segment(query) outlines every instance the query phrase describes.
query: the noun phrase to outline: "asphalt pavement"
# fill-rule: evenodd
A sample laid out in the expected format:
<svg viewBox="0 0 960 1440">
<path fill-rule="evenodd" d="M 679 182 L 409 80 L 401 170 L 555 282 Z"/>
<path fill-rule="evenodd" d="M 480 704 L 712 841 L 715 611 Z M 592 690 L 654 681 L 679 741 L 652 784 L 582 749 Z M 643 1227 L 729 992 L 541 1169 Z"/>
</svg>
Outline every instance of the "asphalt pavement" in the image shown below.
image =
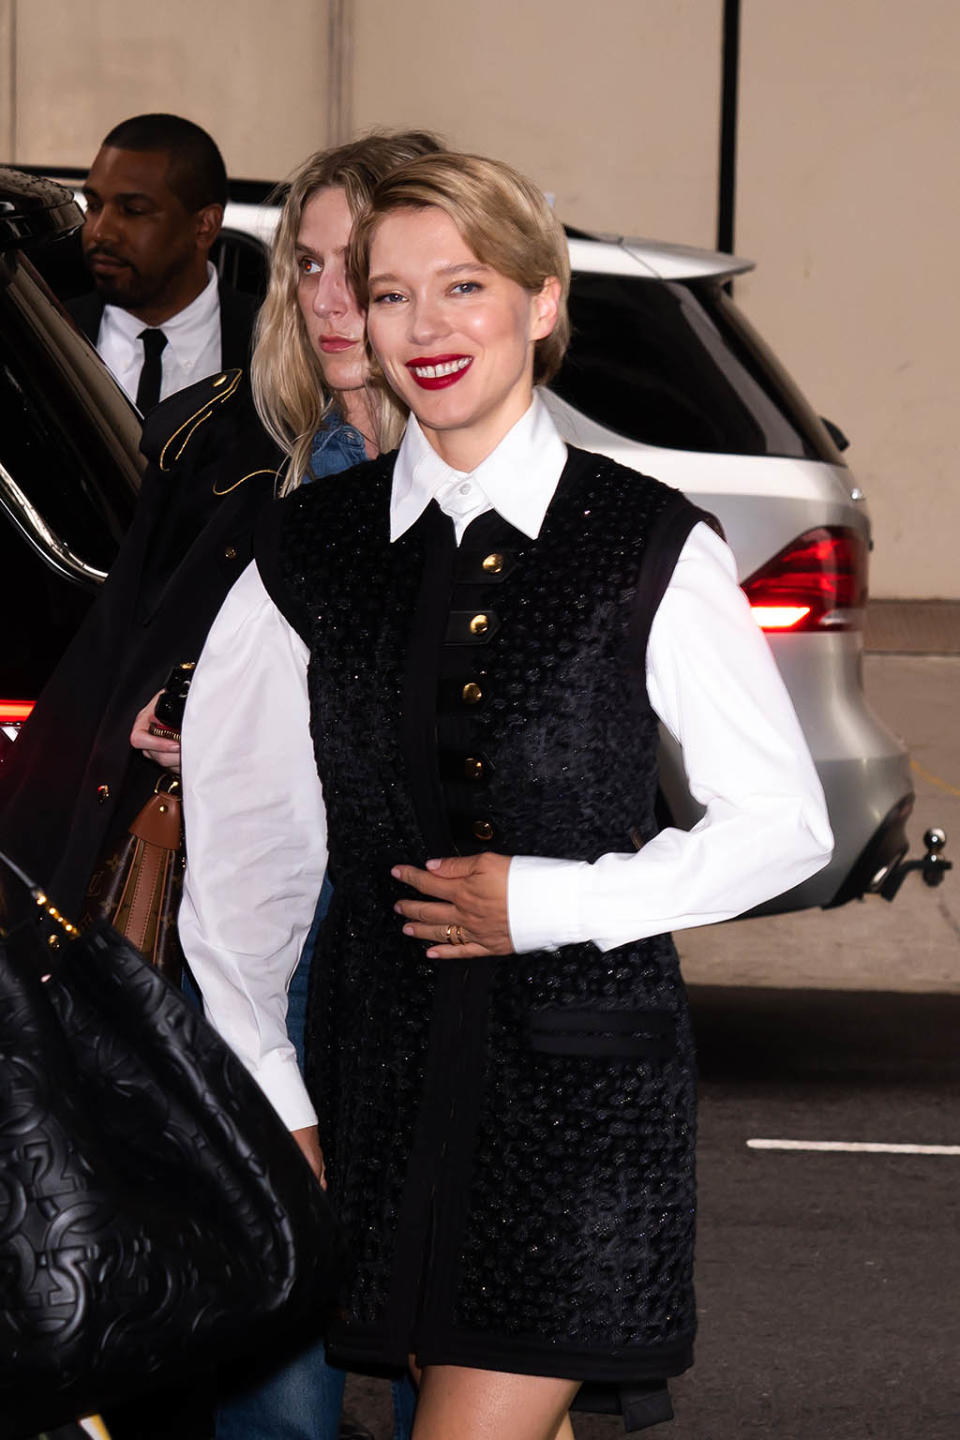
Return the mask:
<svg viewBox="0 0 960 1440">
<path fill-rule="evenodd" d="M 649 1433 L 671 1440 L 723 1440 L 759 1436 L 788 1440 L 958 1440 L 960 1429 L 960 1152 L 960 1046 L 960 656 L 868 655 L 864 669 L 868 696 L 882 718 L 909 741 L 918 802 L 910 829 L 916 854 L 924 828 L 938 823 L 953 837 L 945 852 L 959 864 L 937 891 L 912 876 L 892 906 L 877 897 L 836 910 L 739 922 L 678 936 L 698 1037 L 701 1072 L 697 1285 L 700 1327 L 695 1368 L 673 1385 L 676 1420 Z M 346 1408 L 383 1440 L 391 1436 L 389 1394 L 383 1382 L 349 1378 Z M 613 1440 L 624 1433 L 618 1420 L 577 1415 L 576 1440 Z M 855 1148 L 756 1148 L 758 1141 Z"/>
</svg>

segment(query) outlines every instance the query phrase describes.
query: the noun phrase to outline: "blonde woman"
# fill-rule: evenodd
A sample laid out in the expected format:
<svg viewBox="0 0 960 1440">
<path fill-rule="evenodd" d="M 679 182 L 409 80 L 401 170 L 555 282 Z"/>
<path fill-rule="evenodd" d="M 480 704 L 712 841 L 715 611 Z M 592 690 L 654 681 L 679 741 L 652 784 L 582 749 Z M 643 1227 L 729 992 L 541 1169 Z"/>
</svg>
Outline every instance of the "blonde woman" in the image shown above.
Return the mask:
<svg viewBox="0 0 960 1440">
<path fill-rule="evenodd" d="M 272 510 L 253 565 L 236 584 L 211 632 L 190 697 L 184 743 L 189 863 L 181 934 L 201 981 L 257 989 L 250 1033 L 265 1026 L 294 964 L 328 852 L 335 897 L 322 933 L 311 993 L 307 1088 L 276 1083 L 274 1101 L 294 1129 L 316 1118 L 329 1186 L 352 1248 L 353 1271 L 331 1344 L 347 1365 L 398 1363 L 409 1353 L 423 1372 L 414 1440 L 553 1440 L 580 1388 L 604 1381 L 629 1397 L 690 1365 L 695 1321 L 692 1285 L 694 1073 L 689 1017 L 669 929 L 724 919 L 801 880 L 824 864 L 832 847 L 822 793 L 783 685 L 737 585 L 732 557 L 707 520 L 677 491 L 563 444 L 535 390 L 554 373 L 565 351 L 568 266 L 563 233 L 538 190 L 507 166 L 473 156 L 433 155 L 388 176 L 355 230 L 350 266 L 380 370 L 412 415 L 398 453 L 296 494 Z M 657 829 L 654 817 L 658 720 L 683 744 L 690 783 L 707 813 L 692 833 Z"/>
<path fill-rule="evenodd" d="M 345 270 L 346 249 L 354 221 L 362 213 L 377 182 L 412 157 L 438 151 L 440 143 L 426 131 L 372 134 L 358 141 L 310 156 L 291 176 L 272 247 L 270 285 L 259 319 L 251 373 L 255 402 L 264 427 L 288 456 L 282 490 L 286 494 L 307 479 L 342 469 L 395 447 L 402 433 L 407 411 L 390 390 L 371 383 L 366 347 L 364 317 L 356 305 Z"/>
<path fill-rule="evenodd" d="M 268 468 L 255 469 L 250 459 L 268 448 L 264 428 L 284 457 L 278 489 L 288 493 L 303 483 L 345 470 L 397 443 L 407 410 L 383 384 L 371 383 L 363 316 L 354 299 L 344 263 L 352 227 L 379 181 L 396 166 L 440 148 L 435 137 L 420 131 L 376 134 L 308 157 L 290 177 L 272 249 L 269 289 L 258 320 L 251 379 L 258 420 L 245 381 L 231 378 L 227 398 L 212 376 L 199 398 L 192 391 L 155 410 L 149 422 L 157 450 L 209 393 L 210 411 L 173 477 L 187 518 L 196 524 L 198 498 L 216 506 L 206 527 L 192 541 L 186 573 L 201 578 L 205 588 L 202 605 L 195 587 L 179 586 L 177 614 L 190 617 L 174 631 L 177 660 L 199 652 L 205 631 L 232 578 L 223 554 L 249 555 L 256 521 L 271 501 L 276 484 L 275 457 Z M 246 1365 L 238 1388 L 228 1383 L 216 1417 L 216 1440 L 297 1440 L 305 1433 L 322 1440 L 337 1440 L 345 1373 L 326 1365 L 322 1345 L 314 1343 L 282 1364 L 266 1363 L 261 1373 Z M 329 887 L 316 884 L 320 895 L 314 927 L 290 982 L 283 1042 L 265 1048 L 264 1063 L 270 1070 L 302 1065 L 304 1017 L 313 937 L 329 902 Z M 138 714 L 130 740 L 150 761 L 177 768 L 180 745 L 150 734 L 155 696 Z M 408 1384 L 394 1387 L 397 1440 L 408 1434 L 413 1401 Z M 248 997 L 236 992 L 222 998 L 226 1038 L 247 1015 Z M 165 475 L 166 529 L 179 536 L 184 522 L 170 506 L 171 482 Z M 318 1169 L 313 1126 L 297 1134 Z"/>
</svg>

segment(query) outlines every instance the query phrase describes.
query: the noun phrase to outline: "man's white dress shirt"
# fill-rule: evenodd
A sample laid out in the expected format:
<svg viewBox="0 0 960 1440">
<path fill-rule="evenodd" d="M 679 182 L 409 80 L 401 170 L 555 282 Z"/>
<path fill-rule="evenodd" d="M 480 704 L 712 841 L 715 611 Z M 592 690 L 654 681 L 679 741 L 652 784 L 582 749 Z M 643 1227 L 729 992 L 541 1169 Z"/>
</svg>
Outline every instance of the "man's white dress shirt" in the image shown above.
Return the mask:
<svg viewBox="0 0 960 1440">
<path fill-rule="evenodd" d="M 160 326 L 168 341 L 161 356 L 162 373 L 160 396 L 162 400 L 221 368 L 221 323 L 217 273 L 212 265 L 207 263 L 208 282 L 195 300 Z M 128 311 L 118 306 L 109 304 L 104 306 L 97 340 L 97 350 L 131 401 L 135 403 L 144 356 L 144 347 L 139 335 L 147 326 Z"/>
<path fill-rule="evenodd" d="M 668 827 L 637 852 L 607 854 L 591 864 L 557 857 L 513 857 L 508 874 L 508 923 L 518 953 L 590 940 L 602 950 L 662 932 L 725 920 L 805 880 L 828 861 L 833 842 L 821 787 L 784 684 L 738 584 L 733 554 L 708 526 L 699 522 L 690 534 L 651 627 L 646 658 L 647 691 L 658 717 L 682 746 L 691 793 L 707 812 L 690 833 Z M 213 1023 L 239 1054 L 291 1129 L 316 1120 L 285 1031 L 286 991 L 313 916 L 327 858 L 325 810 L 309 732 L 306 645 L 277 610 L 252 564 L 236 582 L 209 634 L 188 695 L 182 745 L 188 864 L 180 920 L 182 943 Z M 566 460 L 566 449 L 544 405 L 537 397 L 525 415 L 472 475 L 453 471 L 440 460 L 411 416 L 395 465 L 389 522 L 392 541 L 411 527 L 433 497 L 454 522 L 458 544 L 469 521 L 491 507 L 530 537 L 537 536 Z"/>
</svg>

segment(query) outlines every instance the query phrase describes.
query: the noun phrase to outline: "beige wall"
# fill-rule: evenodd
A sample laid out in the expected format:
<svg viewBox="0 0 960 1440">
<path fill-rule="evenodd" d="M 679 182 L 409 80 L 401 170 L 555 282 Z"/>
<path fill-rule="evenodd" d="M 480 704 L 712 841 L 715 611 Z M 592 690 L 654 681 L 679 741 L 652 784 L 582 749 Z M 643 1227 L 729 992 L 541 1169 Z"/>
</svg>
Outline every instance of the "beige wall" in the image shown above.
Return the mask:
<svg viewBox="0 0 960 1440">
<path fill-rule="evenodd" d="M 438 129 L 454 143 L 500 154 L 534 174 L 572 223 L 712 243 L 714 223 L 722 0 L 603 0 L 592 8 L 571 4 L 567 16 L 555 0 L 318 0 L 32 0 L 0 0 L 0 68 L 5 8 L 16 16 L 17 133 L 11 158 L 34 164 L 86 165 L 109 126 L 130 114 L 158 108 L 184 114 L 215 133 L 233 176 L 278 178 L 311 149 L 374 125 L 424 125 Z"/>
<path fill-rule="evenodd" d="M 594 4 L 556 0 L 490 0 L 452 5 L 446 0 L 355 0 L 354 118 L 357 125 L 408 123 L 436 127 L 453 145 L 498 155 L 523 169 L 556 198 L 557 209 L 568 223 L 623 233 L 668 236 L 690 243 L 712 245 L 714 239 L 718 152 L 716 130 L 720 90 L 721 0 L 601 0 Z"/>
<path fill-rule="evenodd" d="M 138 0 L 13 0 L 17 34 L 16 80 L 17 88 L 16 159 L 29 163 L 87 166 L 104 134 L 122 118 L 155 109 L 182 114 L 208 128 L 220 142 L 230 173 L 259 178 L 277 178 L 325 138 L 328 4 L 299 0 Z"/>
<path fill-rule="evenodd" d="M 955 0 L 912 0 L 909 5 L 870 0 L 743 0 L 737 250 L 760 261 L 758 271 L 735 288 L 738 300 L 773 344 L 817 408 L 841 425 L 852 441 L 848 457 L 868 497 L 877 539 L 872 568 L 873 594 L 894 597 L 960 596 L 960 430 L 958 426 L 960 306 L 955 257 L 960 239 L 960 7 Z"/>
<path fill-rule="evenodd" d="M 569 223 L 706 245 L 715 241 L 722 0 L 289 0 L 0 0 L 0 147 L 11 158 L 33 163 L 86 165 L 107 128 L 128 113 L 167 108 L 192 117 L 216 134 L 233 175 L 276 179 L 311 149 L 373 125 L 418 124 L 439 129 L 452 143 L 503 155 L 538 179 Z M 960 230 L 956 137 L 960 128 L 960 7 L 955 0 L 805 0 L 743 0 L 736 248 L 761 262 L 757 273 L 737 284 L 737 298 L 777 349 L 819 410 L 837 421 L 854 441 L 848 456 L 868 494 L 875 523 L 874 594 L 889 596 L 960 596 L 956 538 L 960 533 L 955 344 L 960 312 L 951 261 Z"/>
</svg>

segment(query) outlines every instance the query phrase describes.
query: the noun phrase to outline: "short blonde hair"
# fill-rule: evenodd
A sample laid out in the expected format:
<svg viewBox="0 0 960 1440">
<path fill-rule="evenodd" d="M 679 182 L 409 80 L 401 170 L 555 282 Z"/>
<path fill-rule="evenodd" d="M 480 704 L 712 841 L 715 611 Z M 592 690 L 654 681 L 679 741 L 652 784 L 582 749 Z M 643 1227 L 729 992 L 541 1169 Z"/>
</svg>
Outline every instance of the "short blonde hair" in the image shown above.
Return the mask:
<svg viewBox="0 0 960 1440">
<path fill-rule="evenodd" d="M 294 172 L 280 193 L 286 192 L 272 247 L 268 291 L 257 321 L 256 342 L 251 365 L 251 380 L 257 410 L 267 431 L 289 456 L 282 488 L 284 493 L 298 486 L 306 473 L 314 435 L 338 405 L 338 397 L 326 389 L 320 365 L 310 343 L 299 305 L 296 244 L 304 208 L 315 193 L 326 188 L 343 188 L 354 221 L 364 210 L 377 184 L 394 168 L 440 149 L 440 141 L 426 131 L 376 132 L 345 145 L 312 154 Z M 406 412 L 383 384 L 370 386 L 371 409 L 376 422 L 378 448 L 385 451 L 396 445 L 406 420 Z"/>
<path fill-rule="evenodd" d="M 369 259 L 372 237 L 382 217 L 399 209 L 436 207 L 448 214 L 477 259 L 533 293 L 539 293 L 549 276 L 560 280 L 561 294 L 557 321 L 551 334 L 535 342 L 534 384 L 546 384 L 559 370 L 571 336 L 567 307 L 570 279 L 569 253 L 563 228 L 539 188 L 506 163 L 474 155 L 443 152 L 422 157 L 398 168 L 378 184 L 363 215 L 357 220 L 348 255 L 348 272 L 361 309 L 369 305 Z"/>
</svg>

